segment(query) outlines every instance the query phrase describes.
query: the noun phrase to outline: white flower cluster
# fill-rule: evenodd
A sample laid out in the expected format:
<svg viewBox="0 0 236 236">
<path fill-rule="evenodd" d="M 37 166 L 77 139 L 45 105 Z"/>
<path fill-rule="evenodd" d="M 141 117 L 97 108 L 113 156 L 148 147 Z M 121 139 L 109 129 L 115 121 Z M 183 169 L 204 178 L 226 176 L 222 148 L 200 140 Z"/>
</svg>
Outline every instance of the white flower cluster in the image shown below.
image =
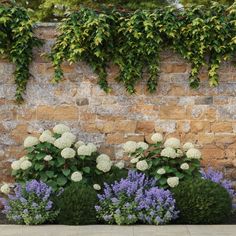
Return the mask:
<svg viewBox="0 0 236 236">
<path fill-rule="evenodd" d="M 71 176 L 71 180 L 74 182 L 80 182 L 82 179 L 82 173 L 78 171 L 74 172 L 73 172 Z"/>
<path fill-rule="evenodd" d="M 66 132 L 69 132 L 70 130 L 71 129 L 67 126 L 63 124 L 59 124 L 57 125 L 53 128 L 53 132 L 58 134 L 62 134 Z"/>
<path fill-rule="evenodd" d="M 95 184 L 94 183 L 93 188 L 98 191 L 101 190 L 101 186 L 99 184 Z"/>
<path fill-rule="evenodd" d="M 74 158 L 76 154 L 75 150 L 71 148 L 64 148 L 61 152 L 61 156 L 66 159 Z"/>
<path fill-rule="evenodd" d="M 178 187 L 179 182 L 179 178 L 177 177 L 171 177 L 167 178 L 167 184 L 172 188 L 176 187 L 177 185 Z"/>
<path fill-rule="evenodd" d="M 177 156 L 177 154 L 174 148 L 170 147 L 165 147 L 161 152 L 161 156 L 170 158 L 175 159 Z"/>
<path fill-rule="evenodd" d="M 116 163 L 115 166 L 120 169 L 123 169 L 125 165 L 124 161 L 120 161 Z"/>
<path fill-rule="evenodd" d="M 9 194 L 10 192 L 10 185 L 8 184 L 3 184 L 0 189 L 0 191 L 4 194 Z"/>
<path fill-rule="evenodd" d="M 16 161 L 12 162 L 11 167 L 14 170 L 26 170 L 32 166 L 32 163 L 29 161 L 27 156 L 23 156 L 23 157 Z"/>
<path fill-rule="evenodd" d="M 152 142 L 155 143 L 162 142 L 163 141 L 163 137 L 162 134 L 158 133 L 154 133 L 151 137 Z"/>
<path fill-rule="evenodd" d="M 180 144 L 181 146 L 180 141 L 180 140 L 176 138 L 169 138 L 165 141 L 164 146 L 165 147 L 170 147 L 176 149 L 180 148 Z"/>
<path fill-rule="evenodd" d="M 181 169 L 184 170 L 188 170 L 189 168 L 189 164 L 187 163 L 182 163 L 180 166 Z"/>
<path fill-rule="evenodd" d="M 194 145 L 190 142 L 186 142 L 183 146 L 183 149 L 186 153 L 189 149 L 194 148 Z"/>
<path fill-rule="evenodd" d="M 41 142 L 47 142 L 53 144 L 54 144 L 55 140 L 56 140 L 53 136 L 52 132 L 50 130 L 46 130 L 40 135 L 39 140 Z"/>
<path fill-rule="evenodd" d="M 149 168 L 148 164 L 146 160 L 140 160 L 142 161 L 138 161 L 136 164 L 136 168 L 141 171 L 144 171 L 148 169 Z"/>
<path fill-rule="evenodd" d="M 77 141 L 74 145 L 77 150 L 80 146 L 84 145 L 86 144 L 82 141 Z"/>
<path fill-rule="evenodd" d="M 187 158 L 192 159 L 198 159 L 198 161 L 201 157 L 201 153 L 198 149 L 192 148 L 190 148 L 186 153 Z"/>
<path fill-rule="evenodd" d="M 27 148 L 34 146 L 38 144 L 39 144 L 39 142 L 38 138 L 32 136 L 28 136 L 24 141 L 24 147 Z"/>
<path fill-rule="evenodd" d="M 131 141 L 127 141 L 123 146 L 124 152 L 129 153 L 134 153 L 137 149 L 142 148 L 140 149 L 146 150 L 150 147 L 149 146 L 147 143 L 143 142 L 137 142 Z"/>
<path fill-rule="evenodd" d="M 157 170 L 157 174 L 162 175 L 166 173 L 165 169 L 163 168 L 161 168 Z"/>
<path fill-rule="evenodd" d="M 96 166 L 97 169 L 105 173 L 110 171 L 111 167 L 112 167 L 112 163 L 109 156 L 105 154 L 101 154 L 97 157 L 96 161 L 97 165 Z"/>
<path fill-rule="evenodd" d="M 91 156 L 92 153 L 97 151 L 97 147 L 93 144 L 92 143 L 88 143 L 87 145 L 80 143 L 83 144 L 79 146 L 77 150 L 77 154 L 83 156 Z"/>
<path fill-rule="evenodd" d="M 44 158 L 45 161 L 50 161 L 54 158 L 50 155 L 46 155 Z"/>
</svg>

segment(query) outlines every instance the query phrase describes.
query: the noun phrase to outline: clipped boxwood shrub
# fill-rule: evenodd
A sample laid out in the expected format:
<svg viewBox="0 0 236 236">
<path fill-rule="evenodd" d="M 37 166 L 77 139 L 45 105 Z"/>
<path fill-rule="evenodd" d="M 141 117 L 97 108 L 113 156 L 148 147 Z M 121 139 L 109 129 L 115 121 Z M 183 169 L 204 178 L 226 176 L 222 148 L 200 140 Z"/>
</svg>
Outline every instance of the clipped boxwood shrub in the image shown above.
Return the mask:
<svg viewBox="0 0 236 236">
<path fill-rule="evenodd" d="M 180 213 L 179 223 L 192 224 L 216 224 L 225 222 L 231 213 L 231 208 L 232 204 L 231 199 L 227 191 L 220 185 L 209 180 L 200 179 L 200 178 L 198 179 L 185 181 L 181 183 L 177 187 L 172 190 L 174 197 L 176 201 L 176 205 Z"/>
<path fill-rule="evenodd" d="M 60 224 L 71 225 L 81 225 L 96 224 L 96 215 L 95 206 L 97 202 L 97 198 L 96 191 L 90 186 L 86 185 L 82 183 L 74 183 L 65 189 L 65 190 L 58 198 L 56 201 L 56 205 L 61 210 L 57 218 L 57 222 Z"/>
</svg>

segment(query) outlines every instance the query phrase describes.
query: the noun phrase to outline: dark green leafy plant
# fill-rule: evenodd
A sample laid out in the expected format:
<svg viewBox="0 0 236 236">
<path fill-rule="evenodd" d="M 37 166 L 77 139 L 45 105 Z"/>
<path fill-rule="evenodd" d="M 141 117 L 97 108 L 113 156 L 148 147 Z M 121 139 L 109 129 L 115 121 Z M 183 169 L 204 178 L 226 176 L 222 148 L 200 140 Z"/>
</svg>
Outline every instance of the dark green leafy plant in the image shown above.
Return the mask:
<svg viewBox="0 0 236 236">
<path fill-rule="evenodd" d="M 39 46 L 40 42 L 37 38 L 33 36 L 33 27 L 32 22 L 29 17 L 27 12 L 24 8 L 5 6 L 0 5 L 0 27 L 1 31 L 0 36 L 0 55 L 8 58 L 11 62 L 15 64 L 15 82 L 17 87 L 15 97 L 17 102 L 19 103 L 23 101 L 23 95 L 26 89 L 27 83 L 29 79 L 30 75 L 29 70 L 29 65 L 32 59 L 32 50 L 34 46 Z"/>
<path fill-rule="evenodd" d="M 55 203 L 60 212 L 57 218 L 57 222 L 60 224 L 73 225 L 82 225 L 93 224 L 97 223 L 96 216 L 95 206 L 97 202 L 97 196 L 96 192 L 92 187 L 85 185 L 81 183 L 75 183 L 66 188 L 65 191 L 57 198 Z"/>
<path fill-rule="evenodd" d="M 202 179 L 194 179 L 183 182 L 178 186 L 172 190 L 174 197 L 176 201 L 176 205 L 180 213 L 179 222 L 189 224 L 216 224 L 225 222 L 231 213 L 231 207 L 232 205 L 231 198 L 226 190 L 220 185 L 209 180 Z"/>
<path fill-rule="evenodd" d="M 52 49 L 50 56 L 55 68 L 55 76 L 54 81 L 57 82 L 63 77 L 61 66 L 64 60 L 73 63 L 79 60 L 85 61 L 92 66 L 94 70 L 99 76 L 99 84 L 106 92 L 110 91 L 107 80 L 106 68 L 110 61 L 119 66 L 120 74 L 117 79 L 124 84 L 128 92 L 134 93 L 137 81 L 142 79 L 144 71 L 148 73 L 147 85 L 148 91 L 152 92 L 156 90 L 159 71 L 159 54 L 161 50 L 168 46 L 175 50 L 191 63 L 192 69 L 189 78 L 191 88 L 198 88 L 200 83 L 199 72 L 202 67 L 208 65 L 209 85 L 214 86 L 218 85 L 218 75 L 217 71 L 220 65 L 221 61 L 229 59 L 233 56 L 236 50 L 235 36 L 236 32 L 235 21 L 236 17 L 235 12 L 236 5 L 234 4 L 229 8 L 224 5 L 215 3 L 209 8 L 204 8 L 201 6 L 195 6 L 182 10 L 177 10 L 173 7 L 169 7 L 152 11 L 142 10 L 138 10 L 134 12 L 123 12 L 106 10 L 99 12 L 89 9 L 83 9 L 76 13 L 72 13 L 64 20 L 60 26 L 61 35 L 57 38 L 56 42 Z"/>
</svg>

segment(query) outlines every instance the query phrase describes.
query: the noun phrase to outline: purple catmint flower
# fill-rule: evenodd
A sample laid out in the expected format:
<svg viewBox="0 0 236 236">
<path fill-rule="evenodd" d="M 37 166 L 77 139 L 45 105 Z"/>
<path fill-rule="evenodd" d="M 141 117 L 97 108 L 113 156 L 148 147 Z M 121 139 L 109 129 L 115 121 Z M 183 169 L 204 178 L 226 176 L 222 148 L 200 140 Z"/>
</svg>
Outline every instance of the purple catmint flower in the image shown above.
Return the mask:
<svg viewBox="0 0 236 236">
<path fill-rule="evenodd" d="M 41 181 L 33 180 L 31 181 L 25 183 L 27 184 L 16 184 L 16 187 L 14 189 L 14 194 L 9 194 L 7 199 L 2 201 L 4 208 L 2 212 L 5 214 L 8 219 L 16 222 L 22 224 L 22 223 L 31 224 L 41 224 L 46 221 L 52 221 L 58 213 L 58 211 L 54 211 L 53 206 L 53 202 L 50 200 L 52 196 L 52 189 Z"/>
<path fill-rule="evenodd" d="M 97 210 L 99 218 L 100 218 L 110 223 L 125 224 L 132 224 L 139 220 L 142 222 L 150 224 L 163 224 L 169 222 L 173 219 L 176 219 L 178 215 L 178 212 L 175 207 L 175 201 L 172 196 L 171 192 L 168 190 L 160 189 L 156 187 L 156 179 L 152 178 L 148 178 L 145 174 L 136 172 L 131 170 L 128 174 L 128 178 L 119 180 L 110 185 L 106 184 L 103 193 L 98 195 L 99 203 L 95 208 Z"/>
<path fill-rule="evenodd" d="M 200 171 L 202 178 L 211 180 L 211 181 L 219 184 L 226 189 L 231 197 L 232 198 L 236 197 L 236 192 L 233 187 L 232 182 L 230 180 L 226 180 L 224 177 L 223 173 L 219 171 L 217 171 L 212 168 L 208 168 L 207 170 L 201 169 Z"/>
</svg>

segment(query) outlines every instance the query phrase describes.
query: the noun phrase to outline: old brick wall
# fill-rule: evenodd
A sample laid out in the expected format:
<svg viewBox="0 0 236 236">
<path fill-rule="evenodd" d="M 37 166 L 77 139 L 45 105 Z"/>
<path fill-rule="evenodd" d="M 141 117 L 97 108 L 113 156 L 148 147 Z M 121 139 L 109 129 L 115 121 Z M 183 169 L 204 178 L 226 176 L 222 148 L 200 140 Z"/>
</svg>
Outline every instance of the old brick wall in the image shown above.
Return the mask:
<svg viewBox="0 0 236 236">
<path fill-rule="evenodd" d="M 24 104 L 20 106 L 14 105 L 14 94 L 15 90 L 13 72 L 15 66 L 4 60 L 0 60 L 0 71 L 1 75 L 0 86 L 0 175 L 1 181 L 8 181 L 10 177 L 9 169 L 11 161 L 23 155 L 22 141 L 28 134 L 36 134 L 46 128 L 51 128 L 54 124 L 62 122 L 69 125 L 81 140 L 94 142 L 101 145 L 101 150 L 116 158 L 122 158 L 120 144 L 128 140 L 143 140 L 156 131 L 172 136 L 179 137 L 183 141 L 192 141 L 201 149 L 204 157 L 203 165 L 210 164 L 224 169 L 228 177 L 236 180 L 236 131 L 236 70 L 231 63 L 224 63 L 220 69 L 220 86 L 212 89 L 208 86 L 206 69 L 201 71 L 201 86 L 199 90 L 190 89 L 188 83 L 188 75 L 191 67 L 179 55 L 167 51 L 161 54 L 161 71 L 158 89 L 153 95 L 146 92 L 145 84 L 141 83 L 137 84 L 137 95 L 129 95 L 121 84 L 116 83 L 114 79 L 117 74 L 117 68 L 113 67 L 109 68 L 109 81 L 113 89 L 112 93 L 108 95 L 103 92 L 96 83 L 97 77 L 85 63 L 79 63 L 71 66 L 67 64 L 63 66 L 66 79 L 54 86 L 50 81 L 53 76 L 53 69 L 51 63 L 40 54 L 48 51 L 55 38 L 56 32 L 54 25 L 47 24 L 36 29 L 36 34 L 45 41 L 44 47 L 34 51 L 34 60 L 30 69 L 32 76 L 28 85 Z"/>
</svg>

